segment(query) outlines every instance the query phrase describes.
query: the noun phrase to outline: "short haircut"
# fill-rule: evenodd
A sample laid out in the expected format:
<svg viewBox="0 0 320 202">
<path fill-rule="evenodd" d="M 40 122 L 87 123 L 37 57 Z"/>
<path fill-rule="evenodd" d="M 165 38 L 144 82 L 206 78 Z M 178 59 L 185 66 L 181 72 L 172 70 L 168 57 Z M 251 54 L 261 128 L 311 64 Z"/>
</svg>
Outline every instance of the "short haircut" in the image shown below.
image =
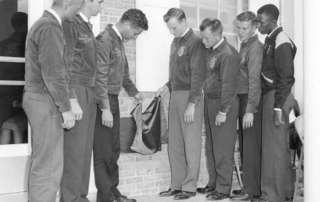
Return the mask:
<svg viewBox="0 0 320 202">
<path fill-rule="evenodd" d="M 141 28 L 144 30 L 148 30 L 148 21 L 145 15 L 141 10 L 137 9 L 130 9 L 123 13 L 123 14 L 120 20 L 120 22 L 130 22 L 133 26 Z"/>
<path fill-rule="evenodd" d="M 17 30 L 23 26 L 26 25 L 28 25 L 28 15 L 25 13 L 21 12 L 17 12 L 13 14 L 11 18 L 11 24 L 14 29 Z"/>
<path fill-rule="evenodd" d="M 257 25 L 258 22 L 256 17 L 255 13 L 254 13 L 250 11 L 246 11 L 242 13 L 238 15 L 237 15 L 236 19 L 241 22 L 246 21 L 251 21 L 252 25 Z"/>
<path fill-rule="evenodd" d="M 279 10 L 275 5 L 271 4 L 267 4 L 265 5 L 260 8 L 259 9 L 257 12 L 259 14 L 263 14 L 263 13 L 271 17 L 272 19 L 277 21 L 279 16 Z"/>
<path fill-rule="evenodd" d="M 175 18 L 180 22 L 183 20 L 181 19 L 186 19 L 186 16 L 183 10 L 178 8 L 172 8 L 170 9 L 169 9 L 167 13 L 163 16 L 163 20 L 167 23 L 170 19 Z"/>
<path fill-rule="evenodd" d="M 223 26 L 221 22 L 217 19 L 213 19 L 207 18 L 203 20 L 200 25 L 200 31 L 204 31 L 205 29 L 209 27 L 212 32 L 219 32 L 221 35 L 223 31 Z"/>
</svg>

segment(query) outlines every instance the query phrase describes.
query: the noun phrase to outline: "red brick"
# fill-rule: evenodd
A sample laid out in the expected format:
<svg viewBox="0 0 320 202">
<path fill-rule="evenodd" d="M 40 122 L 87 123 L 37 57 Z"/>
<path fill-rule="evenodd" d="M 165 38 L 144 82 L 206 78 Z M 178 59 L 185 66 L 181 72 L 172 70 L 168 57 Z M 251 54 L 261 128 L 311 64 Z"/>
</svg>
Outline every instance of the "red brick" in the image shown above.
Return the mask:
<svg viewBox="0 0 320 202">
<path fill-rule="evenodd" d="M 158 187 L 169 186 L 171 181 L 169 180 L 164 180 L 166 181 L 161 181 L 155 182 L 155 186 Z"/>
<path fill-rule="evenodd" d="M 151 175 L 156 173 L 156 169 L 154 168 L 150 168 L 146 169 L 138 170 L 136 172 L 137 176 Z"/>
<path fill-rule="evenodd" d="M 135 170 L 127 170 L 119 172 L 120 179 L 121 178 L 134 177 L 136 174 Z"/>
<path fill-rule="evenodd" d="M 132 184 L 136 183 L 143 182 L 143 177 L 139 176 L 141 177 L 138 177 L 126 178 L 125 181 L 126 184 Z"/>
<path fill-rule="evenodd" d="M 120 16 L 118 17 L 122 16 L 123 12 L 124 11 L 112 9 L 106 9 L 108 8 L 102 10 L 102 14 L 112 16 Z"/>
<path fill-rule="evenodd" d="M 102 7 L 105 8 L 113 8 L 114 7 L 114 3 L 109 1 L 105 1 L 102 3 Z"/>
<path fill-rule="evenodd" d="M 142 161 L 151 161 L 152 159 L 152 155 L 138 155 L 140 156 L 136 156 L 136 160 L 137 162 Z"/>
<path fill-rule="evenodd" d="M 133 8 L 134 8 L 134 6 L 129 4 L 118 3 L 114 3 L 114 8 L 116 9 L 123 10 L 127 10 Z"/>
<path fill-rule="evenodd" d="M 135 160 L 135 156 L 128 154 L 123 154 L 125 155 L 121 155 L 118 161 L 119 163 L 123 163 L 134 162 Z"/>
<path fill-rule="evenodd" d="M 144 182 L 156 181 L 160 181 L 162 178 L 162 176 L 160 175 L 153 175 L 149 176 L 144 176 Z"/>
<path fill-rule="evenodd" d="M 145 183 L 141 183 L 137 184 L 136 188 L 137 186 L 137 189 L 148 189 L 154 187 L 155 183 L 153 182 L 147 182 Z"/>
</svg>

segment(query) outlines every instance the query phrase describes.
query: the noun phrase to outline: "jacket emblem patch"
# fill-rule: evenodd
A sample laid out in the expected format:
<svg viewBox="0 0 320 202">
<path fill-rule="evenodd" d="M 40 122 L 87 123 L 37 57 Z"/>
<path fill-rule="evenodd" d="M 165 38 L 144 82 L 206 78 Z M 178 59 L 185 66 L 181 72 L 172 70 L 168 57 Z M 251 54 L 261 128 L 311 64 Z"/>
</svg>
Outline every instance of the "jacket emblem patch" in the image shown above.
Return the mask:
<svg viewBox="0 0 320 202">
<path fill-rule="evenodd" d="M 178 54 L 179 58 L 180 57 L 183 55 L 185 48 L 186 47 L 180 47 Z"/>
<path fill-rule="evenodd" d="M 121 54 L 121 51 L 117 48 L 114 49 L 116 55 L 117 55 L 118 58 Z"/>
<path fill-rule="evenodd" d="M 210 66 L 209 64 L 210 69 L 213 69 L 215 65 L 217 58 L 213 57 L 212 57 L 210 61 Z"/>
<path fill-rule="evenodd" d="M 91 40 L 91 36 L 90 38 L 87 34 L 80 34 L 80 36 L 78 38 L 79 40 L 85 42 L 83 43 L 87 43 L 91 42 L 92 38 Z"/>
</svg>

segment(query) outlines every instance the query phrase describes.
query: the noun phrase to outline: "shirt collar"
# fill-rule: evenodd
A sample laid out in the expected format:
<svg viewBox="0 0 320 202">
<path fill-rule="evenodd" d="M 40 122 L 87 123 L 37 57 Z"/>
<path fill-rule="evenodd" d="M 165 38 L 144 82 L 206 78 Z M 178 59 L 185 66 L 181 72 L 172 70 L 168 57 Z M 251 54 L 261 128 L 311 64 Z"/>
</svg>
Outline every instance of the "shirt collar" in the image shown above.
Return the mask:
<svg viewBox="0 0 320 202">
<path fill-rule="evenodd" d="M 120 38 L 122 41 L 122 37 L 119 31 L 115 25 L 112 25 L 112 28 Z"/>
<path fill-rule="evenodd" d="M 279 28 L 281 27 L 276 27 L 271 33 L 270 31 L 270 35 L 269 33 L 267 37 L 269 37 Z"/>
<path fill-rule="evenodd" d="M 222 38 L 213 48 L 214 51 L 224 40 L 224 38 Z"/>
<path fill-rule="evenodd" d="M 53 16 L 54 14 L 54 16 L 58 21 L 60 24 L 61 25 L 62 25 L 62 21 L 59 15 L 52 9 L 48 9 L 48 13 L 49 11 Z"/>
<path fill-rule="evenodd" d="M 89 22 L 89 20 L 83 13 L 79 12 L 80 17 L 87 23 Z"/>
<path fill-rule="evenodd" d="M 247 40 L 242 42 L 242 43 L 246 43 L 255 37 L 257 34 L 255 33 L 254 35 Z"/>
<path fill-rule="evenodd" d="M 189 30 L 190 29 L 189 26 L 183 34 L 182 34 L 181 38 L 184 37 Z"/>
</svg>

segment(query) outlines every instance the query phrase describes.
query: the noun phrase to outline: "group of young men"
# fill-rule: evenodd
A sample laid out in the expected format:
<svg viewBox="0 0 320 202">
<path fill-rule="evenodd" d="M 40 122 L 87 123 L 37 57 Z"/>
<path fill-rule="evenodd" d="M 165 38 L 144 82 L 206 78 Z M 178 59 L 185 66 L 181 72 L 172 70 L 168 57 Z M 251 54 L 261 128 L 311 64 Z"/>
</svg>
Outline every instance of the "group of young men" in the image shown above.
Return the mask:
<svg viewBox="0 0 320 202">
<path fill-rule="evenodd" d="M 206 18 L 200 25 L 200 37 L 192 29 L 188 28 L 183 10 L 176 8 L 170 9 L 163 18 L 174 39 L 171 46 L 170 57 L 170 77 L 168 82 L 157 91 L 157 95 L 170 91 L 169 124 L 169 156 L 172 174 L 170 189 L 159 194 L 162 196 L 174 196 L 174 199 L 187 199 L 195 195 L 196 191 L 207 194 L 208 200 L 219 200 L 230 197 L 238 117 L 241 141 L 244 185 L 240 195 L 234 197 L 248 200 L 281 202 L 285 201 L 285 180 L 288 173 L 290 160 L 288 155 L 286 125 L 291 96 L 290 90 L 294 82 L 293 73 L 293 60 L 296 49 L 292 42 L 277 25 L 279 10 L 273 5 L 266 5 L 258 10 L 258 16 L 251 12 L 247 11 L 237 16 L 240 41 L 243 42 L 239 53 L 222 37 L 223 27 L 219 20 Z M 122 87 L 140 103 L 145 97 L 139 92 L 130 78 L 128 63 L 125 53 L 124 42 L 135 39 L 144 31 L 148 30 L 148 22 L 144 13 L 137 9 L 128 9 L 114 26 L 110 24 L 95 38 L 89 18 L 98 15 L 104 0 L 53 0 L 52 6 L 31 28 L 27 36 L 26 51 L 25 90 L 23 98 L 23 106 L 32 130 L 32 150 L 28 189 L 30 202 L 55 202 L 60 189 L 60 202 L 90 202 L 87 198 L 90 174 L 91 155 L 93 150 L 94 173 L 97 190 L 97 202 L 136 202 L 120 193 L 117 187 L 119 183 L 119 171 L 117 161 L 120 154 L 120 115 L 118 95 Z M 203 115 L 205 117 L 206 137 L 206 151 L 209 175 L 209 182 L 205 188 L 197 188 L 201 151 Z M 264 47 L 255 33 L 257 27 L 262 34 L 269 34 Z"/>
<path fill-rule="evenodd" d="M 117 163 L 120 153 L 120 113 L 118 99 L 118 95 L 122 87 L 139 102 L 143 101 L 144 97 L 136 88 L 130 78 L 128 64 L 125 54 L 124 42 L 136 39 L 141 32 L 148 29 L 148 22 L 144 13 L 137 9 L 128 9 L 122 16 L 118 23 L 114 25 L 109 24 L 96 38 L 92 31 L 91 17 L 97 15 L 102 7 L 103 0 L 53 0 L 52 8 L 44 12 L 42 17 L 34 23 L 27 36 L 25 81 L 26 81 L 23 105 L 32 130 L 32 150 L 28 189 L 29 195 L 29 202 L 55 202 L 60 189 L 60 202 L 89 202 L 87 197 L 89 185 L 92 150 L 93 157 L 95 180 L 97 191 L 97 202 L 135 202 L 135 199 L 130 199 L 120 193 L 117 187 L 119 183 L 119 171 Z"/>
<path fill-rule="evenodd" d="M 278 8 L 270 3 L 261 7 L 257 12 L 257 17 L 254 12 L 246 11 L 237 16 L 237 27 L 239 39 L 242 43 L 239 52 L 223 37 L 223 25 L 218 19 L 205 18 L 200 25 L 200 36 L 196 35 L 192 29 L 188 28 L 184 11 L 173 7 L 164 15 L 164 19 L 170 31 L 175 37 L 171 45 L 170 60 L 170 75 L 168 83 L 158 90 L 157 94 L 165 93 L 170 91 L 171 95 L 169 105 L 169 136 L 168 149 L 171 168 L 171 184 L 168 190 L 160 192 L 160 196 L 174 196 L 175 200 L 189 199 L 198 193 L 206 193 L 206 199 L 216 201 L 228 198 L 235 201 L 272 202 L 283 202 L 292 200 L 293 192 L 293 174 L 290 155 L 288 126 L 289 122 L 289 113 L 295 103 L 291 91 L 294 81 L 294 66 L 293 62 L 296 51 L 296 47 L 290 39 L 277 24 L 279 13 Z M 205 188 L 196 188 L 199 174 L 203 115 L 204 115 L 206 135 L 206 154 L 209 180 Z M 238 128 L 239 134 L 239 141 L 243 172 L 243 190 L 234 190 L 231 196 L 235 146 Z M 264 45 L 260 42 L 256 33 L 257 28 L 262 35 L 268 35 Z"/>
</svg>

